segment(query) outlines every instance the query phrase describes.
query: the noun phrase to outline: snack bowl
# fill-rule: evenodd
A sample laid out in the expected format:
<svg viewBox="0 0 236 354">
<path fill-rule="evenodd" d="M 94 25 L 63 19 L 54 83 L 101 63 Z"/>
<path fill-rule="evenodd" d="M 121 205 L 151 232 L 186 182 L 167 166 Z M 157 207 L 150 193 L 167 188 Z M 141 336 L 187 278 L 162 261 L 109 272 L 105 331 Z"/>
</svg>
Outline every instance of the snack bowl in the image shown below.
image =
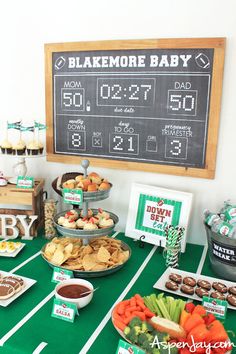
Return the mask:
<svg viewBox="0 0 236 354">
<path fill-rule="evenodd" d="M 55 297 L 60 300 L 76 304 L 78 309 L 80 309 L 88 305 L 91 301 L 93 297 L 94 288 L 92 284 L 88 281 L 83 279 L 77 278 L 75 279 L 70 279 L 62 281 L 56 285 L 55 290 Z M 82 297 L 76 297 L 76 296 L 75 292 L 79 291 L 80 289 L 81 291 L 79 292 L 91 291 L 90 293 Z M 81 290 L 81 289 L 81 287 L 86 288 L 88 289 L 86 290 L 87 289 Z"/>
<path fill-rule="evenodd" d="M 64 264 L 60 265 L 60 269 L 65 270 L 72 270 L 74 278 L 95 278 L 100 277 L 107 276 L 116 272 L 123 268 L 131 257 L 132 251 L 131 249 L 125 242 L 121 241 L 121 249 L 124 251 L 129 251 L 129 256 L 127 260 L 124 263 L 113 266 L 109 268 L 104 268 L 104 270 L 92 270 L 88 271 L 82 270 L 74 270 L 70 268 L 65 265 Z M 45 251 L 47 244 L 45 244 L 41 250 L 41 255 L 42 257 L 47 263 L 51 268 L 58 267 L 58 264 L 53 263 L 53 262 L 48 260 L 45 255 Z"/>
<path fill-rule="evenodd" d="M 101 236 L 106 235 L 110 235 L 118 222 L 119 222 L 119 219 L 117 215 L 109 211 L 110 217 L 113 221 L 115 223 L 111 226 L 105 228 L 101 228 L 93 230 L 73 229 L 68 228 L 60 225 L 58 224 L 58 220 L 60 217 L 66 215 L 64 214 L 70 210 L 66 210 L 57 214 L 54 218 L 54 223 L 57 230 L 61 235 L 82 238 L 87 238 L 87 239 Z M 95 215 L 98 213 L 98 209 L 91 209 Z M 104 210 L 104 212 L 109 212 L 106 210 Z"/>
<path fill-rule="evenodd" d="M 63 190 L 62 183 L 69 179 L 73 179 L 77 176 L 79 175 L 83 175 L 83 173 L 73 172 L 68 172 L 70 173 L 65 173 L 65 174 L 56 178 L 52 183 L 52 187 L 55 192 L 62 197 L 63 195 Z M 88 192 L 84 191 L 83 194 L 83 201 L 100 201 L 108 198 L 112 187 L 112 183 L 109 182 L 110 186 L 110 188 L 105 190 L 99 190 L 91 192 Z"/>
</svg>

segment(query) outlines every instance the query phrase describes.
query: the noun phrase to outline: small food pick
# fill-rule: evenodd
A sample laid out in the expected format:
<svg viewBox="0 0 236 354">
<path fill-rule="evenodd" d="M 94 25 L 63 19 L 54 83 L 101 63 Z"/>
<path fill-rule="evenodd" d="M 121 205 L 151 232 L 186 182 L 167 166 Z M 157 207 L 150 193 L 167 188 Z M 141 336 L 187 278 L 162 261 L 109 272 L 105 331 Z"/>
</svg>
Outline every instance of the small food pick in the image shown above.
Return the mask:
<svg viewBox="0 0 236 354">
<path fill-rule="evenodd" d="M 100 288 L 98 287 L 92 290 L 93 289 L 91 289 L 87 291 L 80 294 L 80 297 L 82 295 L 86 295 L 92 293 L 93 291 L 93 293 L 98 289 Z"/>
</svg>

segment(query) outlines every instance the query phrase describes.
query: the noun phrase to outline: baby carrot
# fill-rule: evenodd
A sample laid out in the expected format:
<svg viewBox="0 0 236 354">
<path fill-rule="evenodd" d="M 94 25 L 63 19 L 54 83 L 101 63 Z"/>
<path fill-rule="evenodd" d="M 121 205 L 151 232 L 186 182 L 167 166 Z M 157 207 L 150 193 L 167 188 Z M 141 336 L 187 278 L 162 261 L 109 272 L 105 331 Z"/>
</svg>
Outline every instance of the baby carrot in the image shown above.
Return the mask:
<svg viewBox="0 0 236 354">
<path fill-rule="evenodd" d="M 143 304 L 144 301 L 142 297 L 138 294 L 135 294 L 136 301 L 138 301 L 138 300 L 142 302 Z"/>
<path fill-rule="evenodd" d="M 139 311 L 134 311 L 133 314 L 138 317 L 143 321 L 147 320 L 146 319 L 146 317 L 144 313 Z"/>
<path fill-rule="evenodd" d="M 115 320 L 122 322 L 124 322 L 123 318 L 118 314 L 117 313 L 113 313 L 112 319 L 113 318 Z"/>
<path fill-rule="evenodd" d="M 117 327 L 118 328 L 123 332 L 126 327 L 126 323 L 125 325 L 124 323 L 119 321 L 120 320 L 114 320 L 113 322 L 116 328 Z"/>
<path fill-rule="evenodd" d="M 123 320 L 123 324 L 124 322 L 127 326 L 129 324 L 132 319 L 133 318 L 137 316 L 132 313 L 131 315 Z"/>
<path fill-rule="evenodd" d="M 141 307 L 142 310 L 144 310 L 148 307 L 145 306 L 143 301 L 137 300 L 137 305 Z"/>
<path fill-rule="evenodd" d="M 147 308 L 144 310 L 144 314 L 147 315 L 145 316 L 150 318 L 156 315 Z"/>
<path fill-rule="evenodd" d="M 136 306 L 136 301 L 135 297 L 132 297 L 130 300 L 130 306 Z"/>
<path fill-rule="evenodd" d="M 119 315 L 123 315 L 125 312 L 125 305 L 122 303 L 121 303 L 118 308 L 117 311 L 117 312 Z"/>
</svg>

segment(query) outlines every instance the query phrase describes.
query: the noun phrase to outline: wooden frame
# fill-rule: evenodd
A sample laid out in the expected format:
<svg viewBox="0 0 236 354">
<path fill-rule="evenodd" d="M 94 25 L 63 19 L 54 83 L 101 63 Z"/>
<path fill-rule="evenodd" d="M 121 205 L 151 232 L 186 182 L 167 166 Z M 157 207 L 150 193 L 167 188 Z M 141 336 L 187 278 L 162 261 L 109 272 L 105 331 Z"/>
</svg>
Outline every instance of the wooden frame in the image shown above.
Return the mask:
<svg viewBox="0 0 236 354">
<path fill-rule="evenodd" d="M 125 233 L 126 236 L 149 243 L 164 247 L 166 243 L 166 239 L 164 229 L 167 225 L 171 225 L 183 227 L 185 228 L 181 243 L 181 251 L 184 252 L 186 244 L 187 232 L 192 202 L 192 194 L 184 192 L 167 189 L 146 185 L 133 183 L 132 186 L 130 198 L 129 207 Z"/>
<path fill-rule="evenodd" d="M 53 108 L 52 99 L 53 95 L 52 78 L 52 54 L 56 52 L 82 51 L 99 50 L 151 49 L 200 48 L 214 48 L 214 56 L 212 78 L 211 95 L 210 99 L 211 103 L 209 113 L 208 131 L 205 168 L 191 168 L 178 166 L 174 166 L 134 162 L 121 161 L 98 158 L 90 158 L 91 165 L 100 167 L 137 170 L 143 170 L 149 172 L 161 173 L 204 178 L 214 178 L 216 165 L 216 157 L 218 136 L 223 76 L 225 45 L 225 38 L 193 38 L 180 39 L 174 38 L 171 39 L 126 40 L 69 43 L 45 44 L 45 67 L 46 89 L 46 122 L 48 127 L 47 132 L 47 160 L 50 161 L 62 163 L 76 164 L 80 163 L 83 157 L 68 155 L 55 154 L 53 147 Z"/>
</svg>

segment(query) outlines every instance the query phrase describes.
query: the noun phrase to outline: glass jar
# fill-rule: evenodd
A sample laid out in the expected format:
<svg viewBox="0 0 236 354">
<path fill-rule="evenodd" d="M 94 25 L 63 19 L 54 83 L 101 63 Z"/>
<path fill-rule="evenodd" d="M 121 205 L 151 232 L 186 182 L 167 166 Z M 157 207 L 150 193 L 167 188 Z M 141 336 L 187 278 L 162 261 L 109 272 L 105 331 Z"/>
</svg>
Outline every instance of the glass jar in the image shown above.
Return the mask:
<svg viewBox="0 0 236 354">
<path fill-rule="evenodd" d="M 57 201 L 56 201 L 52 199 L 46 199 L 44 202 L 44 211 L 45 229 L 45 238 L 47 239 L 51 239 L 57 235 L 57 232 L 54 226 L 54 218 L 57 212 Z"/>
</svg>

